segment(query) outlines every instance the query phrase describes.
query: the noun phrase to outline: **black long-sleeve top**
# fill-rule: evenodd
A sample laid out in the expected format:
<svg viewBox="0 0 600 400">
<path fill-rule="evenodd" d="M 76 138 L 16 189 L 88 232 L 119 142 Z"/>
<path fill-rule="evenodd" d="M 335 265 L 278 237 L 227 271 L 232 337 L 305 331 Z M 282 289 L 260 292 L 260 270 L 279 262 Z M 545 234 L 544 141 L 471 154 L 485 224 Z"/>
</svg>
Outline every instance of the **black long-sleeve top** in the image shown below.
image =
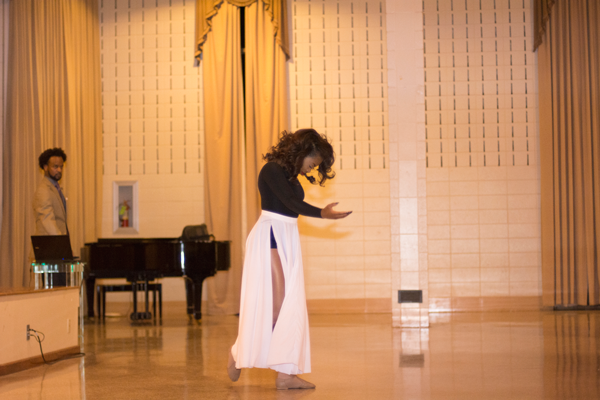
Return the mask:
<svg viewBox="0 0 600 400">
<path fill-rule="evenodd" d="M 289 182 L 290 175 L 280 165 L 275 162 L 269 162 L 264 165 L 259 174 L 258 181 L 258 187 L 261 197 L 261 209 L 268 211 L 295 218 L 301 215 L 318 218 L 321 218 L 321 209 L 313 206 L 304 201 L 305 193 L 299 181 Z"/>
</svg>

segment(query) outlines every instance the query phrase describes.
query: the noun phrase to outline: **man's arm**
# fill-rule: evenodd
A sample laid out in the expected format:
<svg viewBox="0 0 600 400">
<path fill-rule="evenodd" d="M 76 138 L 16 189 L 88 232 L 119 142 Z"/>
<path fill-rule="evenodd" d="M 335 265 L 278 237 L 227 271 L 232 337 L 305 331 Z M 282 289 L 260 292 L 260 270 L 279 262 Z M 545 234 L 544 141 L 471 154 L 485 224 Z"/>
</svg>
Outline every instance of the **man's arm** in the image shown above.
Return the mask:
<svg viewBox="0 0 600 400">
<path fill-rule="evenodd" d="M 36 221 L 40 221 L 46 231 L 50 235 L 60 235 L 61 233 L 56 222 L 54 210 L 50 196 L 52 194 L 47 190 L 37 190 L 34 197 L 33 205 Z"/>
</svg>

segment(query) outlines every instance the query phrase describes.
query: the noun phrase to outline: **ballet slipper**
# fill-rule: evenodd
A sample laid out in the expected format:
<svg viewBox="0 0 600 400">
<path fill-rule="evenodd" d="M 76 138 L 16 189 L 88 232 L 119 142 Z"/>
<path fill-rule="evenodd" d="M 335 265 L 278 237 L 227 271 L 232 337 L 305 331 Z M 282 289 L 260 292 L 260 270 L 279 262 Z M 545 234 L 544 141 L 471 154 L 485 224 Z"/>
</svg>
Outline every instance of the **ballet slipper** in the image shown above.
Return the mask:
<svg viewBox="0 0 600 400">
<path fill-rule="evenodd" d="M 296 375 L 279 374 L 276 380 L 276 387 L 278 390 L 299 389 L 314 389 L 316 386 L 313 384 L 302 379 Z M 279 376 L 284 375 L 284 378 Z"/>
<path fill-rule="evenodd" d="M 231 352 L 230 350 L 229 355 L 227 370 L 228 374 L 231 381 L 236 382 L 239 378 L 241 373 L 241 369 L 237 369 L 235 365 L 235 361 Z"/>
</svg>

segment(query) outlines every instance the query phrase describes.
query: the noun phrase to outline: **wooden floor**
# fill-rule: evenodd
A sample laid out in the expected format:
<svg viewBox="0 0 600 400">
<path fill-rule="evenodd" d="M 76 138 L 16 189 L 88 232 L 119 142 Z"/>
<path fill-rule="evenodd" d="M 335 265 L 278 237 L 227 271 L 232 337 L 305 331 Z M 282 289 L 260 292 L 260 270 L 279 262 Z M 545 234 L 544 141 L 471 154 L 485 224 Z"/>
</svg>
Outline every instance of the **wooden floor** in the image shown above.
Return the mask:
<svg viewBox="0 0 600 400">
<path fill-rule="evenodd" d="M 125 318 L 109 318 L 103 325 L 90 320 L 85 326 L 85 357 L 44 365 L 0 378 L 0 399 L 301 399 L 600 399 L 600 312 L 541 312 L 432 314 L 430 329 L 391 329 L 390 314 L 352 315 L 312 315 L 310 319 L 312 348 L 312 373 L 302 376 L 318 386 L 313 390 L 277 391 L 274 386 L 275 372 L 268 370 L 243 370 L 239 382 L 231 383 L 225 370 L 228 350 L 236 338 L 237 316 L 205 317 L 200 324 L 190 322 L 181 310 L 166 307 L 162 325 L 133 324 Z"/>
</svg>

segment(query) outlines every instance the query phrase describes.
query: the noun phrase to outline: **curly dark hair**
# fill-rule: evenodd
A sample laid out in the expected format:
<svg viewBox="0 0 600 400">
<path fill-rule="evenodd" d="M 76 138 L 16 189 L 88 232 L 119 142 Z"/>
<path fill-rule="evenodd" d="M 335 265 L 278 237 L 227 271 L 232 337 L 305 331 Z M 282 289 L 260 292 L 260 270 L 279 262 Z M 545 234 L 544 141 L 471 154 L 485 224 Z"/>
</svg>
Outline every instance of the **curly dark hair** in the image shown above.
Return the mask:
<svg viewBox="0 0 600 400">
<path fill-rule="evenodd" d="M 51 157 L 57 156 L 62 158 L 65 163 L 67 159 L 66 153 L 60 148 L 52 148 L 46 150 L 39 156 L 38 160 L 40 168 L 43 169 L 45 165 L 47 165 Z"/>
<path fill-rule="evenodd" d="M 335 160 L 334 150 L 328 139 L 325 135 L 319 134 L 315 129 L 301 129 L 294 132 L 283 131 L 280 136 L 279 142 L 274 146 L 270 150 L 267 154 L 263 155 L 263 159 L 269 162 L 276 162 L 282 166 L 290 175 L 290 181 L 297 181 L 297 175 L 300 173 L 305 157 L 310 156 L 320 156 L 323 161 L 318 165 L 319 185 L 324 187 L 324 182 L 329 179 L 334 179 L 335 173 L 331 170 Z M 309 181 L 314 184 L 316 181 L 314 177 L 306 176 Z"/>
</svg>

